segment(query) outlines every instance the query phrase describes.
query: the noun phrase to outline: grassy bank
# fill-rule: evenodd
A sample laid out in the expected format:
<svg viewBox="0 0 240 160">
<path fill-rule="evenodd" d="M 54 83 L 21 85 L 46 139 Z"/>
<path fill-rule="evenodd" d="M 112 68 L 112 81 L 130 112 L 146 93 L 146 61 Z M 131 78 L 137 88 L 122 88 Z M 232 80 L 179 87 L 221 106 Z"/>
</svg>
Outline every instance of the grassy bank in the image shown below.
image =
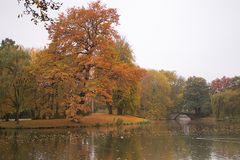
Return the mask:
<svg viewBox="0 0 240 160">
<path fill-rule="evenodd" d="M 60 119 L 40 120 L 30 120 L 20 121 L 20 123 L 18 126 L 15 121 L 4 122 L 0 122 L 0 128 L 3 129 L 25 129 L 46 128 L 63 128 L 84 127 L 91 127 L 96 126 L 94 127 L 105 126 L 126 125 L 130 125 L 147 123 L 148 121 L 142 118 L 126 115 L 121 116 L 117 115 L 112 115 L 100 113 L 95 113 L 88 116 L 83 117 L 79 117 L 77 118 L 79 122 L 79 123 L 74 122 L 68 119 Z"/>
</svg>

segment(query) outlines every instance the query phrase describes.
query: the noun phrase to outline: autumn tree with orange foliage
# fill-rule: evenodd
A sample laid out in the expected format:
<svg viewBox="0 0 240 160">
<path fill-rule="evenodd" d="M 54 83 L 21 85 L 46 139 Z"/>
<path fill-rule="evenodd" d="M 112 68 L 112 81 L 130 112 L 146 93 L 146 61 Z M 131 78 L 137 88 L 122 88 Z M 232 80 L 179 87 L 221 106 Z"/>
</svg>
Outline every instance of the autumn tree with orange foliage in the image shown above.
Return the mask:
<svg viewBox="0 0 240 160">
<path fill-rule="evenodd" d="M 87 8 L 83 7 L 79 8 L 72 8 L 67 11 L 67 14 L 61 14 L 55 23 L 50 26 L 49 31 L 49 37 L 52 41 L 49 46 L 49 52 L 51 53 L 63 55 L 67 56 L 71 56 L 78 69 L 78 74 L 79 82 L 78 86 L 82 90 L 73 96 L 79 102 L 69 106 L 68 113 L 72 115 L 79 113 L 87 113 L 91 111 L 91 102 L 96 99 L 108 105 L 111 113 L 112 103 L 112 95 L 115 88 L 120 86 L 121 81 L 121 87 L 125 85 L 124 83 L 132 82 L 135 83 L 136 79 L 139 79 L 140 69 L 136 68 L 136 66 L 119 60 L 119 55 L 120 53 L 116 46 L 120 37 L 114 27 L 118 24 L 119 16 L 116 11 L 116 9 L 108 8 L 97 1 L 89 4 Z"/>
<path fill-rule="evenodd" d="M 35 80 L 32 85 L 32 94 L 30 102 L 32 102 L 30 110 L 32 115 L 32 118 L 36 119 L 41 118 L 56 118 L 65 117 L 65 113 L 66 107 L 69 103 L 73 103 L 71 95 L 72 93 L 76 93 L 77 87 L 77 82 L 75 74 L 77 70 L 75 66 L 72 62 L 72 57 L 62 55 L 58 54 L 51 54 L 45 50 L 41 51 L 31 52 L 32 59 L 30 72 L 32 76 Z"/>
<path fill-rule="evenodd" d="M 143 77 L 145 73 L 145 71 L 134 64 L 135 60 L 134 59 L 133 52 L 130 46 L 125 40 L 126 39 L 118 39 L 116 42 L 116 48 L 117 52 L 118 52 L 116 61 L 120 64 L 116 65 L 120 68 L 119 69 L 116 73 L 120 73 L 118 77 L 116 82 L 117 84 L 113 91 L 113 102 L 114 108 L 115 106 L 117 110 L 117 114 L 125 114 L 127 113 L 134 114 L 136 110 L 140 105 L 140 92 L 141 88 L 140 86 L 140 82 Z"/>
</svg>

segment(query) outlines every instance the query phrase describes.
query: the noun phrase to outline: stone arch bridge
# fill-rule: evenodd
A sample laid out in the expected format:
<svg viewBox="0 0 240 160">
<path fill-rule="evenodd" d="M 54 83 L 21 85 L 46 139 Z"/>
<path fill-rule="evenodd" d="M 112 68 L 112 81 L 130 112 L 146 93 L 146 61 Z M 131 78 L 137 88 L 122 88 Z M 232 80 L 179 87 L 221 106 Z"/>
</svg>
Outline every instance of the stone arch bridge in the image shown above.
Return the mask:
<svg viewBox="0 0 240 160">
<path fill-rule="evenodd" d="M 190 118 L 192 120 L 196 119 L 199 117 L 194 113 L 180 112 L 178 113 L 174 113 L 170 115 L 170 119 L 172 120 L 176 120 L 178 118 L 182 116 L 186 116 Z"/>
</svg>

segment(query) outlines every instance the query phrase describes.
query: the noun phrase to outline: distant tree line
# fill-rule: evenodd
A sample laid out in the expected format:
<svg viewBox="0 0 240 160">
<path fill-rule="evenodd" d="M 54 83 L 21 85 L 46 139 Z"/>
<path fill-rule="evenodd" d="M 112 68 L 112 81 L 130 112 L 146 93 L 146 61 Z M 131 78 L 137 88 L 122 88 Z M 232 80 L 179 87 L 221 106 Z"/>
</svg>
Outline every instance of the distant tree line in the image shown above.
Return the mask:
<svg viewBox="0 0 240 160">
<path fill-rule="evenodd" d="M 212 95 L 211 100 L 212 98 L 212 105 L 214 113 L 217 119 L 222 120 L 226 119 L 227 120 L 239 120 L 240 116 L 240 76 L 236 76 L 232 78 L 224 77 L 220 79 L 215 79 L 217 80 L 212 81 L 211 85 Z"/>
</svg>

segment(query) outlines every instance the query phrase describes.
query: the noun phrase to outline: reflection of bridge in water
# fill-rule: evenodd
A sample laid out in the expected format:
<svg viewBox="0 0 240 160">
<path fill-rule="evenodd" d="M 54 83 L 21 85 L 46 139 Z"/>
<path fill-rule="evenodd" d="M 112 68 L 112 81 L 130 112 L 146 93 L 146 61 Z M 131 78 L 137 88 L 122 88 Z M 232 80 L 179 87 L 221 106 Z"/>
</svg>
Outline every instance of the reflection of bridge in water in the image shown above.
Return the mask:
<svg viewBox="0 0 240 160">
<path fill-rule="evenodd" d="M 170 118 L 173 120 L 176 120 L 180 118 L 190 118 L 192 120 L 198 118 L 198 116 L 194 113 L 180 112 L 178 113 L 173 113 Z"/>
</svg>

